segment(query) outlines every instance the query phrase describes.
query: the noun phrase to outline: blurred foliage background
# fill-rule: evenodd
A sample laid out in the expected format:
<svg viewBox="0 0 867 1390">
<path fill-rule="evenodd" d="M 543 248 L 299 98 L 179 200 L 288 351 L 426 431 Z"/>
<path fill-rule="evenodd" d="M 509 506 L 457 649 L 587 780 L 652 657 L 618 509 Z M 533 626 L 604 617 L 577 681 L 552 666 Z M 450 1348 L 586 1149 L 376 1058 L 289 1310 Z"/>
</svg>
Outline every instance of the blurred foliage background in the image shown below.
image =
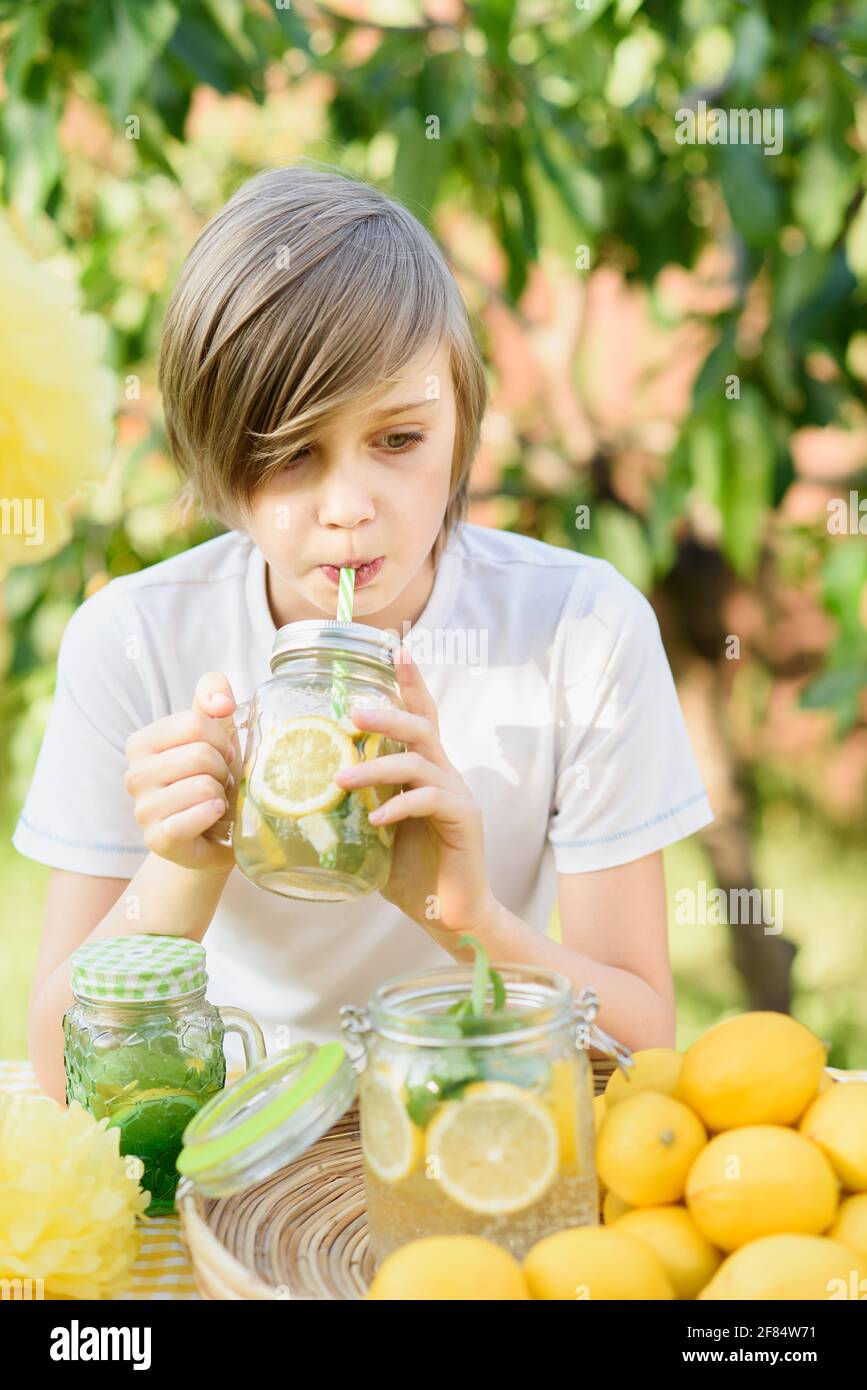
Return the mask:
<svg viewBox="0 0 867 1390">
<path fill-rule="evenodd" d="M 69 504 L 70 531 L 61 548 L 6 566 L 0 624 L 3 914 L 0 1056 L 25 1056 L 24 1008 L 37 950 L 46 871 L 16 856 L 8 842 L 45 726 L 61 632 L 77 604 L 111 578 L 153 563 L 214 534 L 211 526 L 180 513 L 155 390 L 155 358 L 161 314 L 178 268 L 203 222 L 256 170 L 305 158 L 339 165 L 391 191 L 433 230 L 445 248 L 479 327 L 493 394 L 474 478 L 472 519 L 608 557 L 654 601 L 717 819 L 708 831 L 667 853 L 680 1044 L 738 1007 L 790 1008 L 831 1043 L 834 1065 L 867 1067 L 867 866 L 863 852 L 867 813 L 867 527 L 829 528 L 828 501 L 857 495 L 867 472 L 867 330 L 867 15 L 861 5 L 800 0 L 333 0 L 104 0 L 0 0 L 2 198 L 6 219 L 31 257 L 79 291 L 82 306 L 107 324 L 106 359 L 118 379 L 117 441 L 104 480 L 78 489 Z M 782 889 L 785 931 L 678 923 L 675 894 L 702 881 L 726 887 Z M 678 143 L 679 111 L 706 107 L 781 112 L 783 149 L 771 156 L 758 144 Z M 0 446 L 11 403 L 0 391 Z"/>
</svg>

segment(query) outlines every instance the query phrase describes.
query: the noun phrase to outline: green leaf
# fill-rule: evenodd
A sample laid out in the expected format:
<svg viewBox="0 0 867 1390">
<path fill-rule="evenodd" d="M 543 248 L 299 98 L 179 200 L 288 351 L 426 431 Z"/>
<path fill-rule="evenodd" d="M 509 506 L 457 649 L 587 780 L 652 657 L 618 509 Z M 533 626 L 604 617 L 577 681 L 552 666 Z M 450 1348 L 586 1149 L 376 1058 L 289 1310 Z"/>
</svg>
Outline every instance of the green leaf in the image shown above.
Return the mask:
<svg viewBox="0 0 867 1390">
<path fill-rule="evenodd" d="M 613 563 L 623 575 L 644 592 L 649 592 L 652 583 L 654 567 L 648 540 L 641 522 L 638 518 L 617 505 L 607 502 L 597 502 L 591 506 L 591 527 L 588 538 L 587 552 Z"/>
<path fill-rule="evenodd" d="M 867 284 L 867 195 L 863 199 L 849 227 L 846 237 L 846 259 L 851 270 L 861 284 Z"/>
<path fill-rule="evenodd" d="M 4 189 L 6 201 L 15 204 L 27 220 L 31 220 L 45 208 L 58 182 L 63 166 L 62 157 L 57 137 L 61 113 L 59 92 L 51 85 L 48 67 L 44 65 L 30 71 L 27 80 L 27 96 L 9 92 L 2 113 L 2 144 L 5 162 Z"/>
<path fill-rule="evenodd" d="M 702 409 L 709 401 L 718 399 L 724 391 L 726 378 L 734 372 L 736 361 L 735 341 L 736 337 L 738 314 L 724 314 L 717 323 L 722 330 L 719 340 L 706 358 L 693 387 L 692 405 L 694 410 Z"/>
<path fill-rule="evenodd" d="M 754 10 L 739 15 L 733 26 L 733 35 L 735 43 L 735 53 L 728 79 L 730 89 L 742 89 L 747 93 L 753 92 L 767 64 L 773 41 L 773 33 L 764 15 Z"/>
<path fill-rule="evenodd" d="M 861 665 L 826 671 L 815 678 L 804 688 L 801 694 L 800 703 L 803 708 L 812 709 L 840 705 L 852 695 L 867 689 L 867 662 Z"/>
<path fill-rule="evenodd" d="M 226 40 L 210 18 L 204 15 L 196 16 L 184 13 L 169 42 L 169 50 L 193 77 L 225 94 L 237 91 L 249 91 L 250 71 Z"/>
<path fill-rule="evenodd" d="M 245 13 L 245 0 L 203 0 L 204 7 L 213 19 L 214 23 L 243 62 L 252 66 L 256 64 L 257 56 L 255 48 L 244 29 Z"/>
<path fill-rule="evenodd" d="M 780 156 L 765 156 L 761 146 L 732 144 L 718 147 L 708 146 L 715 154 L 722 189 L 732 221 L 749 246 L 760 249 L 769 245 L 777 235 L 781 219 L 781 195 L 771 169 Z"/>
<path fill-rule="evenodd" d="M 494 1012 L 499 1012 L 505 1009 L 506 1005 L 506 993 L 501 974 L 491 966 L 490 973 L 490 978 L 493 989 L 493 1000 L 492 1007 Z"/>
<path fill-rule="evenodd" d="M 170 0 L 152 0 L 145 6 L 133 0 L 108 0 L 103 4 L 95 6 L 89 12 L 88 63 L 90 71 L 100 86 L 113 119 L 119 124 L 130 114 L 138 114 L 135 109 L 135 97 L 148 75 L 152 65 L 170 38 L 178 22 L 178 7 Z"/>
<path fill-rule="evenodd" d="M 470 946 L 474 952 L 472 992 L 470 996 L 473 1014 L 481 1015 L 485 1009 L 487 995 L 489 968 L 489 959 L 487 951 L 479 940 L 475 936 L 468 934 L 462 934 L 459 938 L 458 944 L 464 946 Z"/>
<path fill-rule="evenodd" d="M 547 125 L 542 112 L 539 121 L 531 118 L 530 126 L 534 139 L 533 148 L 540 167 L 576 223 L 573 243 L 579 242 L 585 228 L 597 232 L 606 226 L 605 185 L 590 169 L 575 162 L 574 153 L 560 133 Z"/>
<path fill-rule="evenodd" d="M 723 414 L 727 431 L 725 464 L 720 481 L 720 495 L 723 526 L 723 551 L 735 570 L 746 578 L 755 574 L 764 540 L 767 515 L 772 504 L 776 449 L 771 417 L 760 394 L 748 385 L 742 388 L 740 400 L 725 400 Z"/>
<path fill-rule="evenodd" d="M 4 69 L 5 82 L 8 90 L 20 92 L 24 85 L 27 75 L 47 40 L 47 11 L 42 8 L 30 7 L 20 14 Z"/>
<path fill-rule="evenodd" d="M 508 61 L 508 49 L 515 7 L 514 0 L 481 0 L 481 3 L 468 7 L 475 21 L 486 37 L 491 56 L 497 62 Z"/>
<path fill-rule="evenodd" d="M 858 161 L 854 152 L 841 142 L 834 142 L 823 136 L 810 143 L 800 160 L 798 177 L 792 193 L 792 206 L 798 222 L 814 245 L 821 250 L 826 250 L 834 243 L 842 227 L 846 210 L 858 184 Z"/>
<path fill-rule="evenodd" d="M 310 56 L 310 36 L 309 31 L 304 23 L 297 15 L 293 6 L 290 2 L 287 8 L 278 7 L 275 0 L 274 14 L 281 30 L 288 42 L 288 47 L 301 50 Z"/>
<path fill-rule="evenodd" d="M 449 155 L 449 139 L 447 131 L 441 122 L 438 138 L 428 139 L 426 124 L 417 111 L 407 106 L 399 114 L 392 128 L 398 140 L 398 146 L 393 173 L 393 192 L 422 221 L 430 225 L 440 180 L 447 166 Z"/>
</svg>

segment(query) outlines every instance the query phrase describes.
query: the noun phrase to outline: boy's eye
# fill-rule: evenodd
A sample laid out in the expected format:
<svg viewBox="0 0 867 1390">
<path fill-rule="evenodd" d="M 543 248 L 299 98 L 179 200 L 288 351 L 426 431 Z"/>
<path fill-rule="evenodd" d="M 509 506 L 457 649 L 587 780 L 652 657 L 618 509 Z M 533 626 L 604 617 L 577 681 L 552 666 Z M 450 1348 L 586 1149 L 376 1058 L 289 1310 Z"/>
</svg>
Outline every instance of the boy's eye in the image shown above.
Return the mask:
<svg viewBox="0 0 867 1390">
<path fill-rule="evenodd" d="M 309 449 L 305 446 L 290 457 L 282 466 L 285 471 L 293 468 L 303 461 L 305 455 L 309 453 Z"/>
<path fill-rule="evenodd" d="M 408 451 L 424 441 L 426 437 L 421 431 L 392 431 L 380 437 L 384 444 L 387 453 L 402 453 Z M 284 471 L 292 470 L 301 464 L 310 453 L 310 446 L 304 446 L 289 458 L 282 466 Z"/>
<path fill-rule="evenodd" d="M 404 452 L 424 441 L 425 435 L 418 431 L 394 431 L 380 437 L 385 441 L 387 451 L 394 453 Z M 393 441 L 398 441 L 394 445 Z"/>
</svg>

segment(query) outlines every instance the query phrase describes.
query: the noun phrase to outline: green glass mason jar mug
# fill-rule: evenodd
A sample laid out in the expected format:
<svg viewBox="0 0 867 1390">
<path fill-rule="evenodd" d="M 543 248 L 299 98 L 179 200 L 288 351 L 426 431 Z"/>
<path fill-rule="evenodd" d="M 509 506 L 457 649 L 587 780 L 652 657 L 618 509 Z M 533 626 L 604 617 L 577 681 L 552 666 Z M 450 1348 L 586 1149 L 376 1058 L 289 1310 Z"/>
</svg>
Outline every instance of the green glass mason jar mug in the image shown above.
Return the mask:
<svg viewBox="0 0 867 1390">
<path fill-rule="evenodd" d="M 139 1157 L 144 1166 L 141 1184 L 152 1195 L 148 1215 L 172 1212 L 178 1175 L 175 1165 L 185 1127 L 198 1110 L 225 1086 L 226 1066 L 222 1043 L 226 1031 L 241 1035 L 247 1069 L 265 1057 L 264 1037 L 254 1018 L 241 1009 L 211 1004 L 206 997 L 205 947 L 190 939 L 142 934 L 87 943 L 72 954 L 71 984 L 75 1001 L 62 1018 L 67 1102 L 77 1101 L 96 1118 L 120 1129 L 120 1153 Z"/>
<path fill-rule="evenodd" d="M 331 780 L 338 769 L 406 749 L 404 744 L 356 727 L 350 718 L 355 705 L 403 708 L 394 668 L 395 635 L 390 631 L 352 622 L 307 620 L 286 625 L 276 633 L 270 661 L 272 676 L 258 687 L 251 701 L 238 706 L 231 722 L 245 739 L 236 805 L 207 834 L 220 843 L 232 846 L 237 866 L 257 886 L 284 896 L 315 902 L 354 900 L 382 888 L 390 876 L 395 825 L 372 826 L 367 816 L 395 792 L 395 786 L 371 786 L 349 791 Z"/>
</svg>

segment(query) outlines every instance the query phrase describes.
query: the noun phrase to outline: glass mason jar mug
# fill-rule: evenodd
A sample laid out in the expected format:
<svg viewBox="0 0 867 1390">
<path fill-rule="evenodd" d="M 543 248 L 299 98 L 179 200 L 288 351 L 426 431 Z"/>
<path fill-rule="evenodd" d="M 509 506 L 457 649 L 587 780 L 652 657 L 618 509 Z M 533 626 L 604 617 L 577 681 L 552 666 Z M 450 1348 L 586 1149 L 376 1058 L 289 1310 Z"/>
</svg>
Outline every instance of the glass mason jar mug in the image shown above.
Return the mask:
<svg viewBox="0 0 867 1390">
<path fill-rule="evenodd" d="M 67 1103 L 75 1100 L 96 1117 L 120 1129 L 120 1154 L 137 1156 L 143 1163 L 142 1186 L 152 1195 L 148 1215 L 172 1211 L 178 1175 L 175 1165 L 186 1126 L 199 1109 L 224 1087 L 226 1070 L 222 1041 L 226 1032 L 240 1033 L 247 1069 L 266 1056 L 263 1035 L 256 1021 L 243 1010 L 211 1004 L 206 997 L 205 949 L 200 943 L 184 938 L 140 935 L 89 942 L 73 953 L 71 983 L 75 1001 L 62 1018 Z"/>
<path fill-rule="evenodd" d="M 593 1084 L 587 1049 L 592 1045 L 612 1055 L 622 1068 L 632 1064 L 630 1051 L 595 1027 L 596 995 L 588 989 L 576 1000 L 566 976 L 540 967 L 498 966 L 506 997 L 498 1007 L 471 1018 L 459 1016 L 473 990 L 472 968 L 449 967 L 389 981 L 372 995 L 366 1012 L 347 1005 L 341 1012 L 345 1034 L 363 1047 L 359 1085 L 361 1131 L 369 1237 L 378 1262 L 406 1242 L 429 1234 L 472 1234 L 493 1240 L 521 1259 L 536 1241 L 564 1227 L 598 1223 L 598 1196 L 594 1156 Z"/>
<path fill-rule="evenodd" d="M 355 727 L 350 716 L 354 705 L 403 707 L 394 670 L 395 634 L 363 624 L 313 620 L 287 624 L 276 633 L 271 656 L 272 677 L 259 686 L 250 702 L 238 707 L 232 720 L 236 729 L 246 734 L 236 806 L 207 833 L 218 842 L 232 846 L 238 867 L 256 885 L 288 897 L 321 902 L 351 900 L 380 889 L 390 875 L 395 826 L 371 826 L 367 815 L 396 792 L 395 786 L 371 786 L 348 792 L 331 780 L 338 769 L 405 749 L 405 745 Z"/>
</svg>

